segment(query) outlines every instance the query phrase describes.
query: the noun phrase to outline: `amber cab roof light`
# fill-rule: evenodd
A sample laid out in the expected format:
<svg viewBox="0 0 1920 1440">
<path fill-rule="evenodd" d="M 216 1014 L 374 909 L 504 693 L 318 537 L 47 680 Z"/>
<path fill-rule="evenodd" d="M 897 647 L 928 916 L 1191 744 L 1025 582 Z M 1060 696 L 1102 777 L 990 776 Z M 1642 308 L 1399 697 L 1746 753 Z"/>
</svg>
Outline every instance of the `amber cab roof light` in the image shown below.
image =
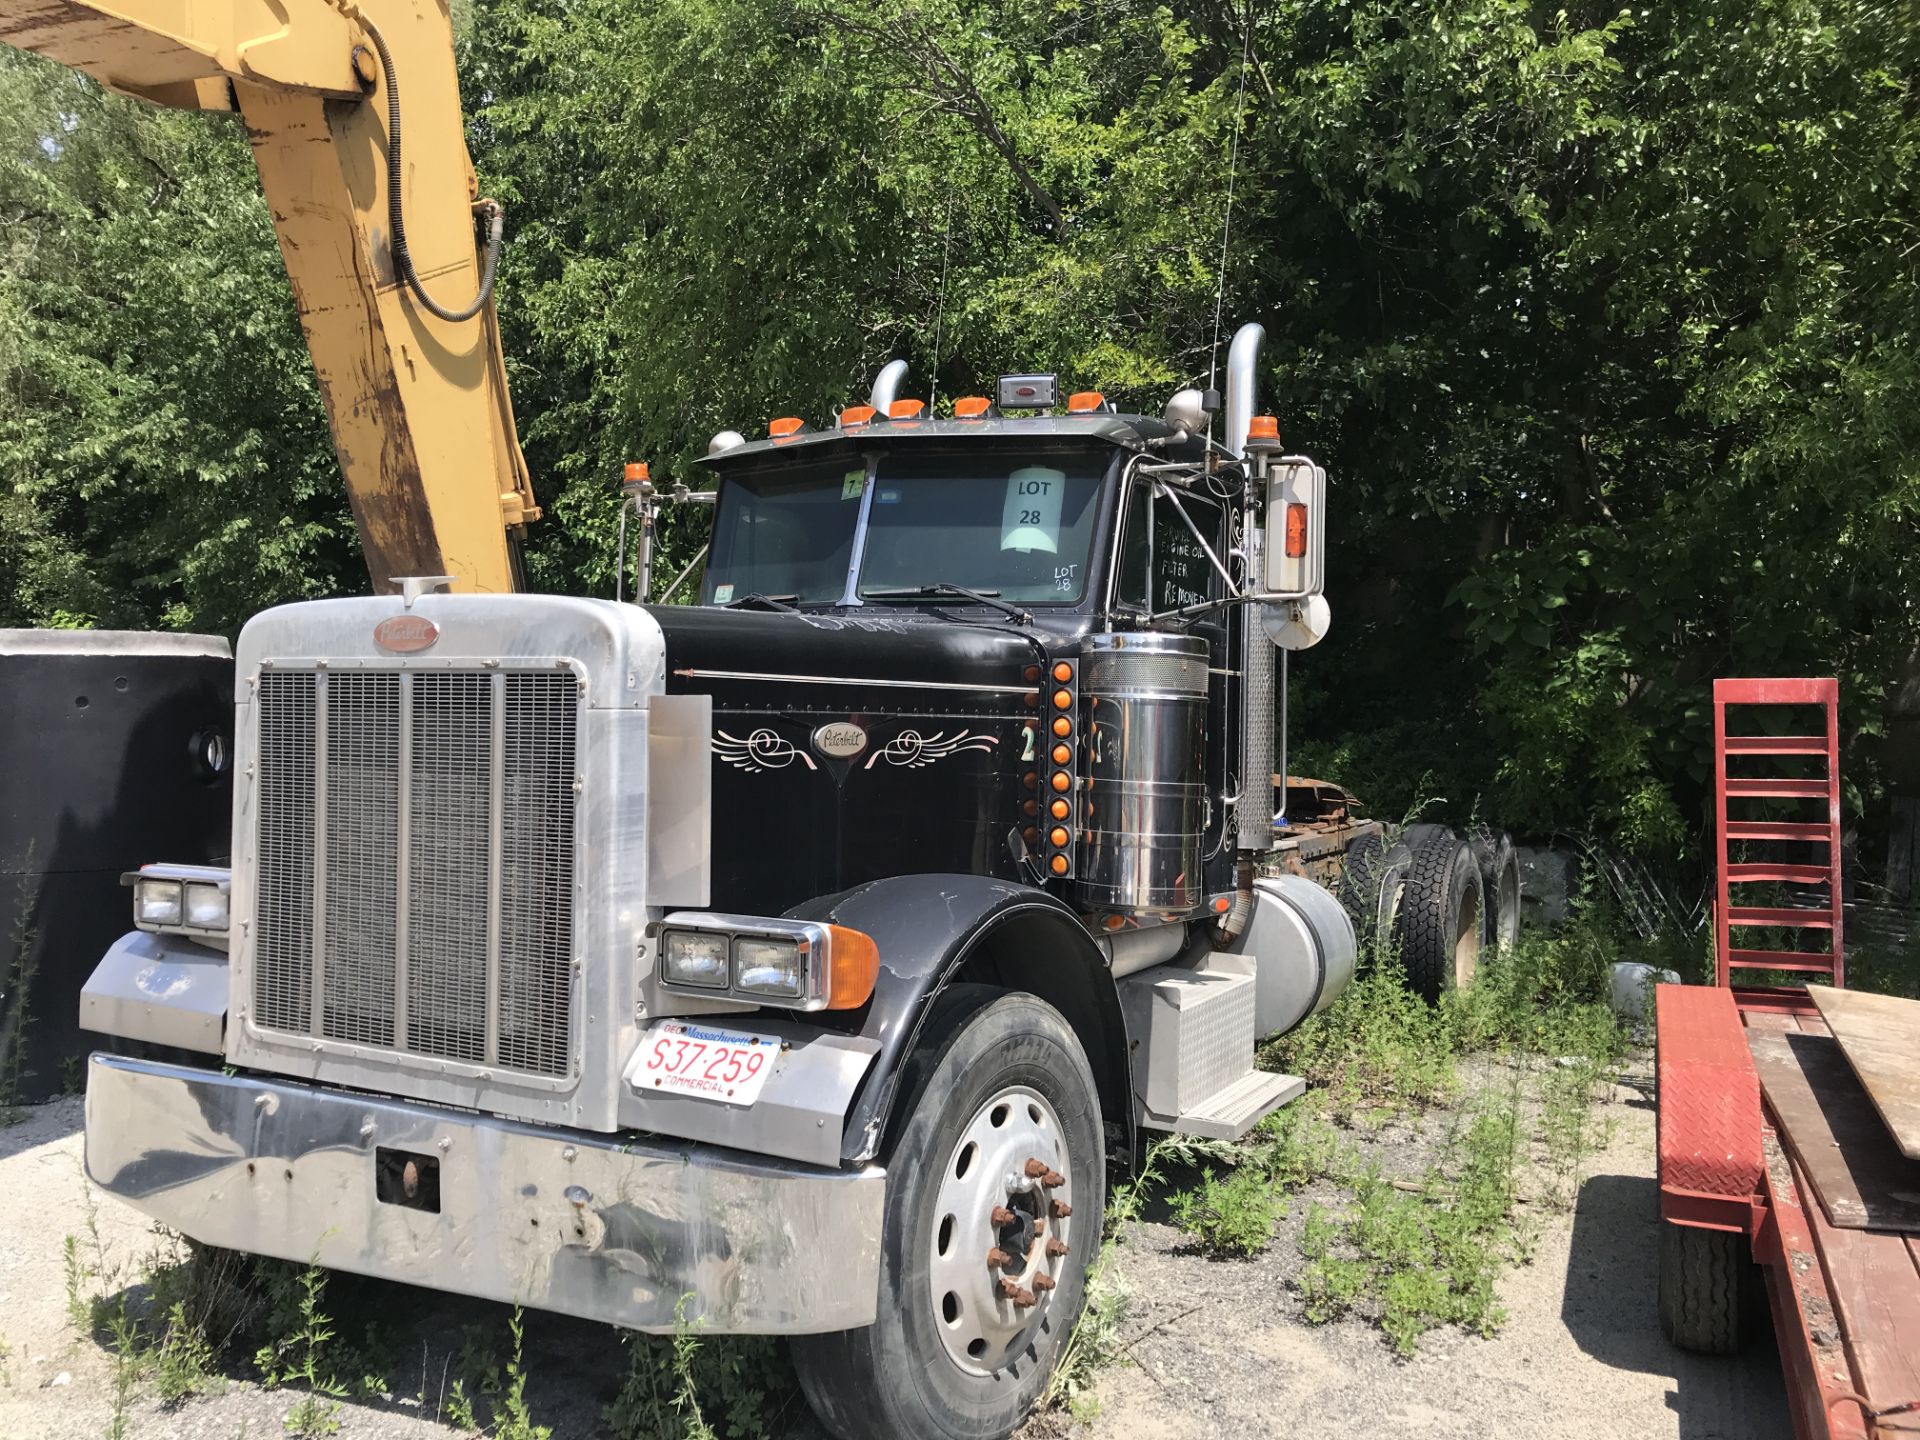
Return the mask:
<svg viewBox="0 0 1920 1440">
<path fill-rule="evenodd" d="M 650 468 L 647 462 L 626 462 L 623 473 L 622 489 L 629 494 L 637 494 L 650 483 Z"/>
<path fill-rule="evenodd" d="M 925 409 L 925 402 L 919 399 L 907 398 L 895 400 L 889 404 L 887 412 L 889 418 L 896 420 L 913 420 L 921 418 Z"/>
<path fill-rule="evenodd" d="M 839 421 L 841 428 L 856 428 L 866 425 L 874 419 L 876 414 L 874 407 L 867 405 L 849 406 L 840 413 Z"/>
<path fill-rule="evenodd" d="M 967 396 L 956 399 L 954 403 L 954 415 L 957 420 L 980 420 L 988 417 L 992 409 L 992 402 L 985 396 Z"/>
<path fill-rule="evenodd" d="M 1075 392 L 1069 398 L 1067 404 L 1068 414 L 1082 414 L 1095 413 L 1104 408 L 1106 402 L 1103 393 L 1095 391 Z"/>
<path fill-rule="evenodd" d="M 801 417 L 785 416 L 772 419 L 769 423 L 769 437 L 776 439 L 786 438 L 801 433 L 807 428 Z"/>
<path fill-rule="evenodd" d="M 1248 449 L 1267 451 L 1278 450 L 1281 444 L 1277 418 L 1271 415 L 1256 415 L 1249 419 L 1246 445 Z"/>
</svg>

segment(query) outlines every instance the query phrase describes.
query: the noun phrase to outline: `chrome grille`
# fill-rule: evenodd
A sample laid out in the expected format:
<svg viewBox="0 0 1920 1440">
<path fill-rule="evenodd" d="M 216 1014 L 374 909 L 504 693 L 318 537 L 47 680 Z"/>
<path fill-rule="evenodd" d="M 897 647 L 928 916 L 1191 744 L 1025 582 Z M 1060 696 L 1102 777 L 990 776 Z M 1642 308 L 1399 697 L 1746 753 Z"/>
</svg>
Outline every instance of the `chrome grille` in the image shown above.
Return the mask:
<svg viewBox="0 0 1920 1440">
<path fill-rule="evenodd" d="M 553 1076 L 569 1073 L 572 1025 L 572 917 L 578 688 L 570 671 L 269 671 L 262 673 L 259 690 L 257 927 L 252 994 L 259 1025 L 306 1036 Z"/>
</svg>

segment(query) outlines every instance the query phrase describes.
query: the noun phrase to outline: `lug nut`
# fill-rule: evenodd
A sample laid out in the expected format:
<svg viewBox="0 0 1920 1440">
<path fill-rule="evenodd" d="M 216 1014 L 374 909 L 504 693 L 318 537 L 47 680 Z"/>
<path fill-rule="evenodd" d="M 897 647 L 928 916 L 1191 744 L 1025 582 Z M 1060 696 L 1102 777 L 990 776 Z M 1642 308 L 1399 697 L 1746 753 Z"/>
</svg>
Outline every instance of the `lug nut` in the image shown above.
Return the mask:
<svg viewBox="0 0 1920 1440">
<path fill-rule="evenodd" d="M 1030 1290 L 1021 1287 L 1011 1299 L 1017 1308 L 1032 1308 L 1037 1302 L 1037 1296 Z"/>
<path fill-rule="evenodd" d="M 1030 1307 L 1037 1302 L 1033 1292 L 1020 1285 L 1018 1281 L 1010 1277 L 1003 1277 L 999 1283 L 999 1293 L 1001 1297 L 1012 1301 L 1017 1307 Z"/>
<path fill-rule="evenodd" d="M 1003 1206 L 995 1206 L 992 1210 L 990 1216 L 991 1223 L 996 1227 L 1005 1227 L 1015 1223 L 1016 1217 L 1011 1210 Z"/>
<path fill-rule="evenodd" d="M 1046 1242 L 1045 1253 L 1050 1258 L 1059 1258 L 1067 1255 L 1069 1248 L 1067 1244 L 1057 1239 L 1050 1239 Z"/>
<path fill-rule="evenodd" d="M 1070 1204 L 1056 1199 L 1051 1202 L 1050 1210 L 1054 1218 L 1064 1219 L 1070 1217 L 1073 1212 Z"/>
<path fill-rule="evenodd" d="M 1025 1161 L 1023 1169 L 1026 1177 L 1032 1179 L 1040 1178 L 1050 1173 L 1050 1167 L 1043 1161 L 1037 1158 L 1030 1158 Z"/>
<path fill-rule="evenodd" d="M 1049 1188 L 1057 1188 L 1065 1185 L 1066 1177 L 1061 1173 L 1049 1170 L 1043 1178 L 1043 1185 Z"/>
<path fill-rule="evenodd" d="M 1052 1291 L 1056 1286 L 1056 1282 L 1051 1275 L 1043 1270 L 1036 1273 L 1031 1282 L 1033 1290 L 1041 1292 Z"/>
<path fill-rule="evenodd" d="M 1012 1269 L 1015 1265 L 1014 1258 L 1006 1251 L 996 1246 L 989 1249 L 987 1253 L 987 1263 L 990 1268 L 1001 1269 Z"/>
</svg>

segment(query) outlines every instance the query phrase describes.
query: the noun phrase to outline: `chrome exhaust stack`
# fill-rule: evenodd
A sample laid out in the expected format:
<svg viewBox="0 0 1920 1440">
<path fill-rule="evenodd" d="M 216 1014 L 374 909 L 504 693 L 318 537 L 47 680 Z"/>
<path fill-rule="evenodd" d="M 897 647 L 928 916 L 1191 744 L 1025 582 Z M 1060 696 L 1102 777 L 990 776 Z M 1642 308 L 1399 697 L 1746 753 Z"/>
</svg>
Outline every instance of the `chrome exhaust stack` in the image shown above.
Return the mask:
<svg viewBox="0 0 1920 1440">
<path fill-rule="evenodd" d="M 894 401 L 899 398 L 899 392 L 908 371 L 908 363 L 905 359 L 897 358 L 886 363 L 879 372 L 873 385 L 868 402 L 875 412 L 877 418 L 886 418 Z"/>
</svg>

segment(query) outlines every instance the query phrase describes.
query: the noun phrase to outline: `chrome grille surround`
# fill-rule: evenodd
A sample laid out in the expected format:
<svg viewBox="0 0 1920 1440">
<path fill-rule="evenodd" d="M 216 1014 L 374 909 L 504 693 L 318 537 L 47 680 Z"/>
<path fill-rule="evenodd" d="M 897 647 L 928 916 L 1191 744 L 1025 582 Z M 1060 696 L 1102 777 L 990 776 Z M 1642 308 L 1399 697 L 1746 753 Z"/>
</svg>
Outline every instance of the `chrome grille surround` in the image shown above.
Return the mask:
<svg viewBox="0 0 1920 1440">
<path fill-rule="evenodd" d="M 578 1076 L 574 911 L 580 733 L 586 686 L 569 662 L 549 661 L 466 666 L 276 664 L 258 673 L 253 781 L 257 788 L 251 1018 L 259 1028 L 308 1039 L 314 1051 L 387 1052 L 397 1061 L 445 1062 L 556 1082 Z"/>
</svg>

